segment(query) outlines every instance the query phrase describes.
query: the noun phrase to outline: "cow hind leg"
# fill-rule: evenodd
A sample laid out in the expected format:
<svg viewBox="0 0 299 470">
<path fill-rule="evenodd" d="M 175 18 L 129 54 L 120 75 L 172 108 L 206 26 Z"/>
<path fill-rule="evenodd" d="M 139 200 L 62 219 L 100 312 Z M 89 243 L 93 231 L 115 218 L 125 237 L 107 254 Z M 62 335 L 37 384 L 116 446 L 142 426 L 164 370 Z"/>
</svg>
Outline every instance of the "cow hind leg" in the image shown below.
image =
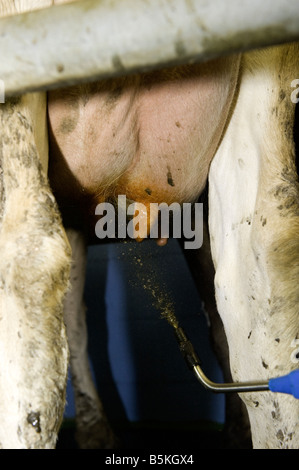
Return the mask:
<svg viewBox="0 0 299 470">
<path fill-rule="evenodd" d="M 84 293 L 86 262 L 86 246 L 84 237 L 81 232 L 72 229 L 68 229 L 67 234 L 72 250 L 72 257 L 73 259 L 70 278 L 71 287 L 66 296 L 64 304 L 64 313 L 67 331 L 68 341 L 70 352 L 70 363 L 75 400 L 76 414 L 76 438 L 80 448 L 88 448 L 92 449 L 99 448 L 105 448 L 107 449 L 115 447 L 116 440 L 111 428 L 105 415 L 102 404 L 95 388 L 89 366 L 87 346 L 86 309 L 84 301 Z"/>
<path fill-rule="evenodd" d="M 217 306 L 223 321 L 229 345 L 231 371 L 235 381 L 262 380 L 283 375 L 298 367 L 298 361 L 294 352 L 298 346 L 299 330 L 298 302 L 299 254 L 299 192 L 293 139 L 294 107 L 291 97 L 293 90 L 291 82 L 299 76 L 298 44 L 291 44 L 248 53 L 244 55 L 241 67 L 240 87 L 233 113 L 220 146 L 211 165 L 209 177 L 209 219 L 212 253 L 215 269 L 215 283 Z M 299 448 L 299 401 L 291 396 L 264 392 L 240 394 L 246 405 L 250 420 L 254 448 Z"/>
<path fill-rule="evenodd" d="M 70 262 L 70 249 L 61 222 L 57 206 L 48 184 L 45 169 L 47 155 L 41 155 L 46 148 L 46 97 L 42 94 L 33 94 L 6 101 L 0 108 L 1 143 L 0 148 L 0 254 L 0 447 L 5 448 L 54 448 L 64 409 L 68 356 L 68 350 L 62 310 L 63 297 L 67 288 Z"/>
</svg>

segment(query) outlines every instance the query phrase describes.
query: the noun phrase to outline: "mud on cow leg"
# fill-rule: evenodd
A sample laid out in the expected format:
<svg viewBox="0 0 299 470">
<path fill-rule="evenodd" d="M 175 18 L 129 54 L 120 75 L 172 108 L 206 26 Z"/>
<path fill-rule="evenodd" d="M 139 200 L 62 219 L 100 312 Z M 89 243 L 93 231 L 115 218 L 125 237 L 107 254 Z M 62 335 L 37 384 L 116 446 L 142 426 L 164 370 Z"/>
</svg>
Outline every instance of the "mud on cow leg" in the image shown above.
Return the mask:
<svg viewBox="0 0 299 470">
<path fill-rule="evenodd" d="M 211 165 L 209 177 L 209 222 L 212 252 L 216 272 L 215 279 L 217 306 L 223 321 L 229 345 L 231 371 L 235 381 L 262 380 L 283 375 L 299 367 L 293 356 L 299 334 L 298 298 L 299 252 L 299 188 L 296 170 L 293 136 L 294 108 L 291 98 L 293 78 L 298 76 L 298 44 L 290 44 L 245 54 L 241 66 L 240 88 L 235 108 L 222 142 Z M 251 426 L 253 444 L 254 448 L 299 448 L 299 402 L 293 397 L 277 393 L 265 392 L 240 394 L 247 408 Z"/>
<path fill-rule="evenodd" d="M 78 231 L 72 229 L 68 229 L 67 234 L 72 250 L 72 255 L 73 259 L 70 279 L 71 287 L 65 299 L 64 307 L 64 311 L 70 354 L 70 362 L 75 399 L 76 415 L 76 438 L 80 448 L 115 448 L 116 440 L 106 417 L 99 397 L 92 379 L 88 361 L 86 315 L 86 308 L 83 297 L 84 291 L 86 264 L 86 246 L 84 236 Z"/>
<path fill-rule="evenodd" d="M 48 185 L 46 174 L 47 156 L 46 112 L 46 103 L 44 94 L 33 94 L 10 100 L 0 106 L 0 130 L 1 134 L 0 153 L 0 334 L 0 448 L 54 448 L 64 409 L 68 356 L 67 341 L 63 319 L 62 302 L 68 283 L 70 256 L 69 245 L 62 226 L 56 203 Z"/>
</svg>

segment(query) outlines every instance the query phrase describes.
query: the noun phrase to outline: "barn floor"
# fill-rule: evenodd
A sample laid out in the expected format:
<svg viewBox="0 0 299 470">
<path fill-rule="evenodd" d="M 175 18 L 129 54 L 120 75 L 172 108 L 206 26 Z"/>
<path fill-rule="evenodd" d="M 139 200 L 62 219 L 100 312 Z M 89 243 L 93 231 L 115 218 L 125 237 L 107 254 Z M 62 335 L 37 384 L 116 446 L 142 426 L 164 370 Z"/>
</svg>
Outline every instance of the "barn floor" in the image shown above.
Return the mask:
<svg viewBox="0 0 299 470">
<path fill-rule="evenodd" d="M 188 450 L 209 449 L 223 449 L 223 437 L 222 426 L 214 423 L 201 423 L 163 423 L 163 426 L 158 423 L 131 423 L 118 425 L 114 424 L 114 429 L 120 441 L 120 450 L 133 449 L 169 451 L 174 450 L 178 453 Z M 59 435 L 57 449 L 78 449 L 74 436 L 75 432 L 74 421 L 68 421 L 63 425 Z"/>
</svg>

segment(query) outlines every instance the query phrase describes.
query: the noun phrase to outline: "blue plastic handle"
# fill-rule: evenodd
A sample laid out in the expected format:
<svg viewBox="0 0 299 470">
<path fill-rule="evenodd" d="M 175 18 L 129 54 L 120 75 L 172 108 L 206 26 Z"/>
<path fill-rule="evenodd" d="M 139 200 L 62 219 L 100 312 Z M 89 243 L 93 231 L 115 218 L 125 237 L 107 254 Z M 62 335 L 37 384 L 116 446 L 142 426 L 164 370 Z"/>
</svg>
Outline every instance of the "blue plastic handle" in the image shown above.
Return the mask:
<svg viewBox="0 0 299 470">
<path fill-rule="evenodd" d="M 299 369 L 294 371 L 293 371 L 287 375 L 277 378 L 273 378 L 269 380 L 269 389 L 273 392 L 285 393 L 292 395 L 297 399 L 299 399 Z"/>
</svg>

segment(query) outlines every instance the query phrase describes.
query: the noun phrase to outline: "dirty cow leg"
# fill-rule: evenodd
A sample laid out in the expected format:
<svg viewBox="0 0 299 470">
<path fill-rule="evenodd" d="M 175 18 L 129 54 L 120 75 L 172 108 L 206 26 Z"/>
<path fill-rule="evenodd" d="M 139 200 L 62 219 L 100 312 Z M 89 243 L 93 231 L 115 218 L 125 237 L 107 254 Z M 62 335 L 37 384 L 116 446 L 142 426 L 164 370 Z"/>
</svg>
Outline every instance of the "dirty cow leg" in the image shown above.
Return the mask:
<svg viewBox="0 0 299 470">
<path fill-rule="evenodd" d="M 80 448 L 113 448 L 115 445 L 115 438 L 106 417 L 91 376 L 88 360 L 87 341 L 87 331 L 85 317 L 86 308 L 83 297 L 84 293 L 86 262 L 86 250 L 85 239 L 81 233 L 72 229 L 67 229 L 67 235 L 72 248 L 73 260 L 71 271 L 71 288 L 67 294 L 64 305 L 64 311 L 70 354 L 70 362 L 75 399 L 76 413 L 76 437 Z"/>
<path fill-rule="evenodd" d="M 215 272 L 210 250 L 210 245 L 207 216 L 203 219 L 203 243 L 200 249 L 194 250 L 183 250 L 197 288 L 203 305 L 202 306 L 209 319 L 209 327 L 211 344 L 221 368 L 225 382 L 232 382 L 231 371 L 230 372 L 228 346 L 222 322 L 217 309 L 214 293 L 214 280 Z M 225 398 L 225 424 L 223 432 L 222 446 L 225 448 L 251 448 L 251 438 L 250 427 L 247 410 L 244 404 L 235 393 L 228 393 Z"/>
<path fill-rule="evenodd" d="M 299 338 L 298 291 L 299 261 L 299 192 L 294 158 L 293 129 L 294 106 L 291 100 L 292 81 L 299 76 L 298 45 L 286 45 L 246 54 L 243 59 L 239 95 L 232 117 L 221 145 L 212 163 L 209 177 L 210 187 L 210 229 L 212 252 L 216 272 L 215 283 L 218 310 L 223 320 L 230 350 L 230 362 L 234 380 L 261 380 L 282 375 L 299 366 L 294 353 Z M 287 395 L 264 392 L 260 393 L 240 394 L 247 407 L 251 424 L 253 444 L 255 448 L 299 448 L 299 401 Z"/>
<path fill-rule="evenodd" d="M 46 103 L 44 94 L 33 94 L 10 100 L 0 106 L 0 130 L 1 134 L 0 155 L 0 338 L 0 447 L 5 448 L 54 448 L 64 409 L 68 354 L 67 342 L 63 320 L 62 302 L 68 283 L 70 251 L 54 198 L 49 188 L 46 176 L 47 154 L 46 135 Z"/>
</svg>

